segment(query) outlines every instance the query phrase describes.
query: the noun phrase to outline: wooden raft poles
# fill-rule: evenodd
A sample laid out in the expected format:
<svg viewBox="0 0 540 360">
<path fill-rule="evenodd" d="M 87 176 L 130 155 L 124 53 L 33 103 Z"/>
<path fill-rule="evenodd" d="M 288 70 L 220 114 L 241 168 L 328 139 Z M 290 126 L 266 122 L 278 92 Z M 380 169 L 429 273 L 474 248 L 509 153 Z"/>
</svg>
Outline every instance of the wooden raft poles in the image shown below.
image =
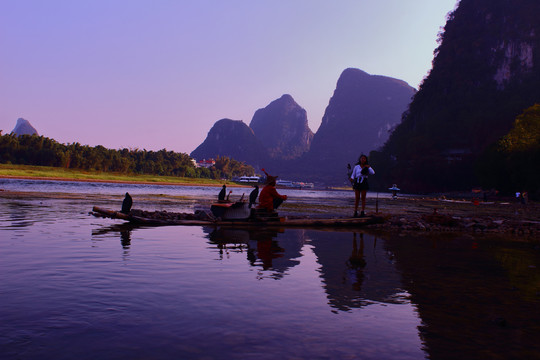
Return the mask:
<svg viewBox="0 0 540 360">
<path fill-rule="evenodd" d="M 116 211 L 94 206 L 92 215 L 99 217 L 104 217 L 129 221 L 133 223 L 156 226 L 163 225 L 203 226 L 216 226 L 239 227 L 261 226 L 270 227 L 359 227 L 372 224 L 384 223 L 384 218 L 380 216 L 369 216 L 361 218 L 307 218 L 293 219 L 279 218 L 247 220 L 217 220 L 213 221 L 209 220 L 167 220 L 147 218 L 129 215 Z"/>
</svg>

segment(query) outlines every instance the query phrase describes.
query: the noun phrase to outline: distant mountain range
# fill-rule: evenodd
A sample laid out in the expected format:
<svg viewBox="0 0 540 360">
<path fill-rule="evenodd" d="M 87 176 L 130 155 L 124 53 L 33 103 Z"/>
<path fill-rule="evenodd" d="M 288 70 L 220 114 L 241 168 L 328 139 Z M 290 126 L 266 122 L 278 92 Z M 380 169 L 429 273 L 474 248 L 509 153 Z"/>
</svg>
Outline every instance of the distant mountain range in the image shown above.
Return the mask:
<svg viewBox="0 0 540 360">
<path fill-rule="evenodd" d="M 258 157 L 252 164 L 257 168 L 263 165 L 273 173 L 295 180 L 305 180 L 327 184 L 345 183 L 346 163 L 353 164 L 361 153 L 368 154 L 376 173 L 371 183 L 373 189 L 386 189 L 395 183 L 405 191 L 414 193 L 462 190 L 478 186 L 503 188 L 524 187 L 525 182 L 516 176 L 528 168 L 534 174 L 540 173 L 537 160 L 540 155 L 540 144 L 533 144 L 524 152 L 514 154 L 502 153 L 497 144 L 515 127 L 520 127 L 519 119 L 527 115 L 530 129 L 536 129 L 533 106 L 540 103 L 540 2 L 536 0 L 461 0 L 455 10 L 449 14 L 436 51 L 432 68 L 417 92 L 403 81 L 386 77 L 370 75 L 358 69 L 346 69 L 341 75 L 318 130 L 310 140 L 307 124 L 299 130 L 291 131 L 294 126 L 291 117 L 285 117 L 285 100 L 271 103 L 273 110 L 265 114 L 263 130 L 253 132 L 264 148 L 263 155 L 254 148 L 238 154 L 237 160 L 251 161 L 247 155 Z M 527 190 L 540 196 L 540 186 L 526 185 Z M 255 130 L 261 117 L 258 113 L 250 127 Z M 217 156 L 218 152 L 205 152 L 205 156 Z M 297 110 L 297 115 L 303 119 L 301 110 Z M 289 106 L 292 98 L 287 97 Z"/>
<path fill-rule="evenodd" d="M 266 107 L 256 111 L 251 122 L 250 126 L 239 120 L 222 119 L 215 123 L 209 132 L 205 141 L 192 152 L 191 156 L 197 160 L 227 156 L 247 163 L 259 169 L 273 160 L 289 160 L 298 158 L 309 150 L 313 134 L 308 126 L 306 111 L 298 105 L 290 95 L 284 95 Z"/>
<path fill-rule="evenodd" d="M 304 180 L 315 181 L 327 184 L 338 184 L 343 182 L 346 164 L 355 162 L 361 153 L 367 153 L 382 146 L 388 137 L 389 131 L 400 122 L 402 114 L 416 91 L 403 81 L 387 77 L 370 75 L 358 69 L 346 69 L 339 78 L 336 89 L 325 112 L 321 125 L 316 134 L 309 129 L 306 111 L 296 103 L 291 95 L 285 94 L 265 107 L 256 111 L 248 128 L 242 121 L 222 120 L 215 123 L 204 142 L 191 153 L 192 157 L 198 159 L 228 156 L 247 163 L 258 169 L 265 167 L 272 173 L 295 180 Z"/>
</svg>

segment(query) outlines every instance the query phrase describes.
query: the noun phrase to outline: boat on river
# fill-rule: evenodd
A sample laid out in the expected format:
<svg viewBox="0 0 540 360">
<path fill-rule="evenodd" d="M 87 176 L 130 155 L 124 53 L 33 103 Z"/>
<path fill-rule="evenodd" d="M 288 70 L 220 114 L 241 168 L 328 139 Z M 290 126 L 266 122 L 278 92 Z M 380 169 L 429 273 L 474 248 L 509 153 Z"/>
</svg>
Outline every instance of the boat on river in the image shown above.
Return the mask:
<svg viewBox="0 0 540 360">
<path fill-rule="evenodd" d="M 380 216 L 370 216 L 355 218 L 319 218 L 299 217 L 295 218 L 285 217 L 281 217 L 276 213 L 266 213 L 257 209 L 252 209 L 250 217 L 241 219 L 224 219 L 214 216 L 210 213 L 198 210 L 194 214 L 176 213 L 164 211 L 156 211 L 152 212 L 134 209 L 127 213 L 123 213 L 119 211 L 94 206 L 91 214 L 97 217 L 103 217 L 128 221 L 136 224 L 156 226 L 167 225 L 198 226 L 219 226 L 236 227 L 238 228 L 256 226 L 261 227 L 322 227 L 360 227 L 372 224 L 384 223 L 384 218 Z"/>
<path fill-rule="evenodd" d="M 240 184 L 247 185 L 245 184 L 252 185 L 258 184 L 261 182 L 261 178 L 258 176 L 243 176 L 239 178 L 234 180 L 236 182 Z"/>
</svg>

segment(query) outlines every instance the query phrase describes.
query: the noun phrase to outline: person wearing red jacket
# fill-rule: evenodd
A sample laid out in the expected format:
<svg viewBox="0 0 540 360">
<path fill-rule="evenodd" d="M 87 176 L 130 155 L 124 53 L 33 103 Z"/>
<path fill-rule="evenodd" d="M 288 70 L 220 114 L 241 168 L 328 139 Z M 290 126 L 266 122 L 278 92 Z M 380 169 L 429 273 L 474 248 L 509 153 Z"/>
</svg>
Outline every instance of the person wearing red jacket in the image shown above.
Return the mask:
<svg viewBox="0 0 540 360">
<path fill-rule="evenodd" d="M 277 192 L 276 187 L 276 182 L 277 176 L 273 176 L 267 175 L 267 179 L 266 184 L 261 192 L 259 196 L 259 204 L 258 208 L 263 208 L 270 212 L 272 212 L 276 209 L 287 199 L 287 195 L 281 195 Z"/>
</svg>

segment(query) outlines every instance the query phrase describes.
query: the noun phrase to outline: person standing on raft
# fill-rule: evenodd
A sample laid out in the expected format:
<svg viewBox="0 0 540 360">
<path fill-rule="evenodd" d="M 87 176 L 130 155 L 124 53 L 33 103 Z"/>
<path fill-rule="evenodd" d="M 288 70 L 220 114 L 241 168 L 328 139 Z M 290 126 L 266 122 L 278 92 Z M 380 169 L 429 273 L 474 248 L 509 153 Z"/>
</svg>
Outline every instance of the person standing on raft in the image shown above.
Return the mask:
<svg viewBox="0 0 540 360">
<path fill-rule="evenodd" d="M 369 175 L 374 175 L 375 171 L 370 166 L 368 162 L 368 158 L 366 155 L 362 154 L 359 159 L 351 174 L 350 179 L 352 185 L 355 192 L 355 206 L 354 217 L 358 217 L 358 208 L 360 197 L 361 199 L 361 212 L 360 217 L 365 217 L 365 210 L 366 194 L 369 189 L 368 178 Z"/>
<path fill-rule="evenodd" d="M 272 212 L 276 209 L 287 199 L 287 195 L 281 195 L 277 192 L 276 187 L 276 182 L 277 176 L 271 176 L 265 172 L 267 178 L 266 183 L 259 196 L 259 204 L 258 208 L 265 208 L 268 212 Z"/>
</svg>

